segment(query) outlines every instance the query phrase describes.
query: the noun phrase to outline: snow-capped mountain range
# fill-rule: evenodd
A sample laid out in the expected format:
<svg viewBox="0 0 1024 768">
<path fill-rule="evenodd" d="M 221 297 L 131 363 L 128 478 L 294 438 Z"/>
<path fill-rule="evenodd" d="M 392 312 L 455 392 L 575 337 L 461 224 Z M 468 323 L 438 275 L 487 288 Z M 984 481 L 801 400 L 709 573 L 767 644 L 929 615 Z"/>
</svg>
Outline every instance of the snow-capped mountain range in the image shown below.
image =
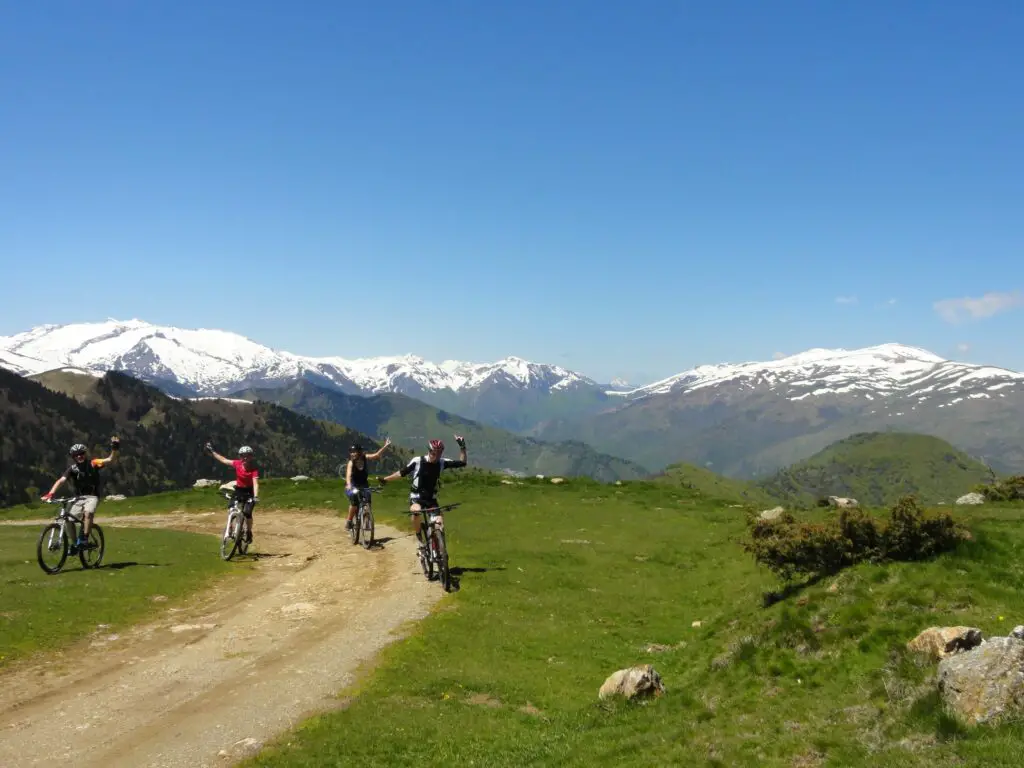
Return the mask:
<svg viewBox="0 0 1024 768">
<path fill-rule="evenodd" d="M 823 395 L 858 394 L 870 400 L 897 394 L 911 394 L 924 398 L 932 395 L 955 394 L 967 389 L 976 397 L 1024 384 L 1024 373 L 993 367 L 950 361 L 918 347 L 891 343 L 854 350 L 834 349 L 814 349 L 772 361 L 700 366 L 657 382 L 632 390 L 606 393 L 631 400 L 661 395 L 686 393 L 727 384 L 749 388 L 766 387 L 794 401 Z"/>
<path fill-rule="evenodd" d="M 830 394 L 859 393 L 869 399 L 899 393 L 952 393 L 968 387 L 972 393 L 997 391 L 1024 384 L 1024 373 L 946 360 L 924 349 L 891 343 L 854 350 L 814 349 L 776 360 L 735 364 L 702 365 L 643 387 L 606 389 L 584 375 L 556 366 L 510 357 L 491 363 L 471 363 L 449 360 L 437 364 L 413 355 L 356 359 L 302 356 L 275 350 L 232 332 L 151 325 L 139 320 L 42 326 L 0 340 L 0 365 L 24 376 L 67 367 L 97 373 L 119 370 L 164 386 L 172 385 L 195 395 L 217 396 L 257 386 L 277 386 L 303 377 L 355 394 L 394 392 L 412 395 L 470 392 L 496 386 L 542 394 L 583 390 L 626 401 L 691 392 L 727 384 L 751 388 L 767 387 L 794 400 Z"/>
<path fill-rule="evenodd" d="M 303 356 L 273 349 L 236 334 L 218 330 L 190 330 L 144 323 L 142 320 L 42 326 L 0 340 L 0 366 L 26 376 L 66 367 L 96 375 L 112 370 L 123 371 L 182 397 L 222 397 L 263 388 L 285 388 L 301 379 L 352 395 L 402 394 L 457 415 L 547 441 L 576 440 L 654 470 L 680 459 L 742 475 L 758 473 L 804 457 L 832 442 L 859 431 L 902 430 L 937 435 L 1003 469 L 1024 471 L 1024 372 L 948 360 L 920 348 L 892 343 L 859 349 L 815 349 L 771 361 L 699 366 L 657 382 L 632 389 L 620 381 L 606 387 L 579 373 L 510 356 L 494 363 L 430 362 L 413 355 L 364 359 Z"/>
<path fill-rule="evenodd" d="M 254 386 L 274 386 L 305 377 L 351 393 L 364 394 L 387 392 L 414 394 L 447 390 L 457 393 L 499 383 L 514 388 L 556 392 L 597 385 L 585 377 L 557 366 L 536 364 L 514 357 L 482 364 L 448 361 L 433 363 L 412 355 L 358 359 L 335 357 L 313 358 L 271 349 L 237 334 L 218 330 L 188 329 L 154 325 L 138 320 L 42 326 L 13 336 L 0 337 L 0 365 L 24 376 L 69 367 L 95 372 L 119 370 L 151 382 L 178 387 L 198 395 L 219 395 Z"/>
</svg>

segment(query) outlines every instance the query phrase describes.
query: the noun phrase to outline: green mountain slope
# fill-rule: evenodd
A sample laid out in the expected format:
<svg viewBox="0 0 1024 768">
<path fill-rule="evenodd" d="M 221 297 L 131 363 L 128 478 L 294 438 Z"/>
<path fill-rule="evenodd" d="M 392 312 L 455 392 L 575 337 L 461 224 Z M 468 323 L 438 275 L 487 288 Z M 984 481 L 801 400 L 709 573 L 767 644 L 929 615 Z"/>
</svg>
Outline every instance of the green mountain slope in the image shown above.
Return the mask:
<svg viewBox="0 0 1024 768">
<path fill-rule="evenodd" d="M 779 501 L 763 488 L 751 482 L 722 476 L 708 469 L 683 462 L 670 465 L 652 479 L 658 482 L 674 485 L 693 490 L 706 499 L 761 507 L 778 505 Z"/>
<path fill-rule="evenodd" d="M 924 503 L 951 502 L 980 483 L 990 482 L 994 475 L 989 468 L 939 438 L 919 434 L 888 432 L 857 434 L 837 442 L 813 456 L 779 472 L 757 485 L 773 497 L 789 499 L 792 503 L 813 504 L 818 499 L 832 495 L 856 498 L 862 505 L 879 506 L 894 503 L 901 495 L 916 494 Z"/>
<path fill-rule="evenodd" d="M 369 397 L 349 395 L 321 387 L 307 381 L 298 381 L 284 388 L 246 390 L 232 395 L 240 398 L 272 402 L 308 416 L 345 425 L 371 435 L 390 436 L 394 443 L 415 451 L 424 451 L 426 441 L 435 436 L 450 442 L 453 433 L 463 434 L 468 440 L 472 464 L 487 468 L 531 474 L 586 476 L 603 481 L 635 479 L 648 475 L 646 469 L 634 463 L 598 452 L 581 442 L 571 441 L 548 443 L 520 436 L 454 415 L 403 395 L 385 394 Z"/>
<path fill-rule="evenodd" d="M 349 444 L 359 438 L 371 448 L 378 444 L 353 430 L 331 423 L 319 422 L 270 403 L 233 403 L 222 400 L 181 401 L 124 374 L 110 373 L 101 378 L 65 374 L 46 380 L 53 388 L 0 369 L 0 506 L 24 502 L 47 488 L 68 464 L 67 447 L 82 441 L 97 455 L 107 455 L 109 436 L 116 434 L 122 438 L 122 456 L 107 470 L 107 493 L 137 494 L 189 486 L 200 477 L 229 478 L 230 471 L 202 452 L 204 441 L 211 440 L 220 452 L 229 455 L 244 443 L 256 448 L 259 464 L 265 476 L 332 475 L 347 456 Z M 409 454 L 399 449 L 378 462 L 375 469 L 388 470 L 399 467 Z"/>
</svg>

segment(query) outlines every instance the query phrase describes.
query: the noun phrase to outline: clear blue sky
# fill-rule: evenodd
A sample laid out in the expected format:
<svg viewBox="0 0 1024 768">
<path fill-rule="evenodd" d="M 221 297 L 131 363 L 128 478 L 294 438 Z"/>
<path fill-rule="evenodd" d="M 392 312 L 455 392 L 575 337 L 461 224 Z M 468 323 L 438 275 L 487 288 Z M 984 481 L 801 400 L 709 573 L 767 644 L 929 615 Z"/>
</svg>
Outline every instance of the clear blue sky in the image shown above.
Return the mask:
<svg viewBox="0 0 1024 768">
<path fill-rule="evenodd" d="M 431 359 L 492 360 L 509 354 L 566 365 L 601 379 L 622 376 L 637 383 L 700 363 L 765 358 L 814 346 L 858 346 L 893 341 L 924 346 L 940 354 L 1024 369 L 1024 307 L 1016 307 L 1024 284 L 1024 2 L 669 1 L 361 2 L 0 1 L 0 258 L 4 279 L 0 335 L 45 323 L 134 317 L 187 327 L 220 327 L 296 353 L 358 356 L 412 352 Z"/>
</svg>

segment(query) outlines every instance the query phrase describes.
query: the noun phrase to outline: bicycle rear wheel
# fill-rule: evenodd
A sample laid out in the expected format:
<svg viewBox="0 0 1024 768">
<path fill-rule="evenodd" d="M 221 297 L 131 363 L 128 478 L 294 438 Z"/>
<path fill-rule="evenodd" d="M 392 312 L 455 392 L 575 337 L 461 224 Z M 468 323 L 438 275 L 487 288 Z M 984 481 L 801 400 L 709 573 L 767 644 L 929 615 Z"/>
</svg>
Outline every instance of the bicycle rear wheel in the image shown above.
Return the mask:
<svg viewBox="0 0 1024 768">
<path fill-rule="evenodd" d="M 371 506 L 367 504 L 360 509 L 361 525 L 362 530 L 361 532 L 363 547 L 369 550 L 372 546 L 374 541 L 374 520 Z"/>
<path fill-rule="evenodd" d="M 62 568 L 67 558 L 70 544 L 64 532 L 64 525 L 54 522 L 44 528 L 37 543 L 37 559 L 40 566 L 45 572 L 52 575 L 58 573 Z"/>
<path fill-rule="evenodd" d="M 105 548 L 105 541 L 103 531 L 99 525 L 93 524 L 90 529 L 89 540 L 89 545 L 95 545 L 85 549 L 80 549 L 78 554 L 82 567 L 86 569 L 99 567 L 102 562 Z"/>
</svg>

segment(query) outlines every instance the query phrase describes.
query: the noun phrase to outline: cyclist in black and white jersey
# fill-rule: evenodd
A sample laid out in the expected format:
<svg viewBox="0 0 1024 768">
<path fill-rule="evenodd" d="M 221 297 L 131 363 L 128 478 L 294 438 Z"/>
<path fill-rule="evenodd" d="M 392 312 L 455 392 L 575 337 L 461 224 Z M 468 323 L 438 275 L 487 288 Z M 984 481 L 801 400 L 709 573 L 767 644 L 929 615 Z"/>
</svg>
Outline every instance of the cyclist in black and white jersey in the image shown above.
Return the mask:
<svg viewBox="0 0 1024 768">
<path fill-rule="evenodd" d="M 458 460 L 443 458 L 444 443 L 437 439 L 430 440 L 428 454 L 415 457 L 402 469 L 380 479 L 382 484 L 411 475 L 410 509 L 413 528 L 421 547 L 425 546 L 420 525 L 421 516 L 417 514 L 420 510 L 438 507 L 437 492 L 442 470 L 466 467 L 468 462 L 465 438 L 456 434 L 455 439 L 460 449 L 460 455 Z"/>
</svg>

